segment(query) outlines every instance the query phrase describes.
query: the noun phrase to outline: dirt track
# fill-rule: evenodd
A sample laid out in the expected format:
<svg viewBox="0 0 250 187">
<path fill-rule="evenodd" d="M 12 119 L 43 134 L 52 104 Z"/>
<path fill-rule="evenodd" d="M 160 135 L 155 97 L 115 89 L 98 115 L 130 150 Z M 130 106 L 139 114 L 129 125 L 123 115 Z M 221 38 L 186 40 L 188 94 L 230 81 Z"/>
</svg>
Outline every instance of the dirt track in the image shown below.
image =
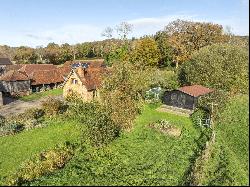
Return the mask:
<svg viewBox="0 0 250 187">
<path fill-rule="evenodd" d="M 25 110 L 32 108 L 40 108 L 43 101 L 44 101 L 48 98 L 43 98 L 33 101 L 25 101 L 17 100 L 10 103 L 6 105 L 0 107 L 0 115 L 4 116 L 5 117 L 9 117 L 13 115 L 18 114 L 25 112 Z M 62 99 L 62 96 L 57 96 L 53 98 Z"/>
</svg>

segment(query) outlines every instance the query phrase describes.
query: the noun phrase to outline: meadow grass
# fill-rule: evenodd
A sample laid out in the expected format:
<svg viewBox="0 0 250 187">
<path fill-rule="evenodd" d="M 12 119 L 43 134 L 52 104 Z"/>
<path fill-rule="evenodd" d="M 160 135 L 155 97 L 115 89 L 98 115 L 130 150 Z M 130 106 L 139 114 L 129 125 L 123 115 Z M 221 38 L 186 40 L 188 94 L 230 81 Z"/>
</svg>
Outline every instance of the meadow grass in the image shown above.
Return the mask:
<svg viewBox="0 0 250 187">
<path fill-rule="evenodd" d="M 221 186 L 230 185 L 236 186 L 249 185 L 249 100 L 247 95 L 235 97 L 228 103 L 223 111 L 220 115 L 218 120 L 215 125 L 216 137 L 216 141 L 213 149 L 211 158 L 208 161 L 204 168 L 205 177 L 202 181 L 203 185 Z"/>
<path fill-rule="evenodd" d="M 33 155 L 47 149 L 52 148 L 56 145 L 63 142 L 68 141 L 73 141 L 79 138 L 79 132 L 75 123 L 73 122 L 54 119 L 47 121 L 48 125 L 47 127 L 34 129 L 32 130 L 22 132 L 18 134 L 12 136 L 0 137 L 0 176 L 1 178 L 8 175 L 16 170 L 20 165 L 24 161 L 28 159 Z M 0 182 L 1 185 L 1 179 Z"/>
<path fill-rule="evenodd" d="M 75 157 L 67 164 L 65 168 L 50 175 L 44 176 L 38 180 L 32 183 L 32 185 L 183 185 L 186 179 L 194 158 L 195 152 L 198 148 L 197 143 L 200 133 L 194 128 L 190 119 L 186 117 L 156 111 L 154 107 L 147 105 L 140 116 L 135 120 L 134 129 L 130 132 L 126 132 L 106 147 L 97 149 L 91 148 L 85 149 L 85 151 L 76 153 Z M 160 119 L 166 119 L 173 125 L 182 129 L 182 135 L 178 138 L 163 134 L 156 130 L 149 128 L 147 125 Z"/>
</svg>

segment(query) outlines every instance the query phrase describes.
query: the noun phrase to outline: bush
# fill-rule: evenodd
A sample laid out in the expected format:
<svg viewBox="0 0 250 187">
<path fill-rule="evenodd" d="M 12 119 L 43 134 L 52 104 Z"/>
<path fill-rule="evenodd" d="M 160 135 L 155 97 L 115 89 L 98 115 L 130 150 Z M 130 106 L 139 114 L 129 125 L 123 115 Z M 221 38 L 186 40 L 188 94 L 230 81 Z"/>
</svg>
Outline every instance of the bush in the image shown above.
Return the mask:
<svg viewBox="0 0 250 187">
<path fill-rule="evenodd" d="M 50 150 L 42 152 L 29 160 L 23 163 L 16 173 L 7 178 L 6 183 L 8 185 L 19 185 L 19 186 L 23 184 L 31 181 L 38 178 L 45 174 L 47 174 L 53 172 L 53 171 L 61 168 L 71 159 L 74 154 L 74 146 L 67 142 L 65 144 L 57 146 L 55 149 Z"/>
<path fill-rule="evenodd" d="M 24 113 L 13 116 L 10 120 L 9 118 L 9 122 L 14 123 L 12 122 L 17 122 L 23 125 L 25 129 L 31 129 L 42 125 L 44 113 L 45 112 L 41 109 L 36 109 L 32 108 L 34 109 L 29 109 L 24 112 Z"/>
<path fill-rule="evenodd" d="M 6 120 L 4 116 L 0 115 L 0 127 L 5 125 L 5 122 Z"/>
<path fill-rule="evenodd" d="M 207 119 L 209 114 L 208 113 L 208 112 L 200 108 L 196 109 L 191 115 L 191 117 L 190 115 L 192 121 L 196 128 L 202 127 L 200 125 L 200 120 Z"/>
<path fill-rule="evenodd" d="M 43 109 L 46 116 L 51 117 L 62 113 L 66 111 L 67 107 L 63 102 L 57 99 L 50 98 L 48 99 L 42 103 L 42 109 Z"/>
<path fill-rule="evenodd" d="M 107 111 L 106 108 L 98 103 L 97 102 L 85 103 L 77 98 L 76 99 L 75 101 L 71 100 L 71 103 L 69 103 L 69 107 L 67 111 L 67 116 L 82 123 L 83 127 L 82 129 L 83 135 L 83 139 L 88 142 L 93 146 L 98 147 L 100 147 L 107 144 L 117 137 L 119 134 L 119 129 L 111 118 L 111 115 L 108 109 Z"/>
<path fill-rule="evenodd" d="M 179 76 L 182 84 L 199 84 L 219 90 L 223 90 L 229 92 L 233 94 L 238 93 L 247 93 L 248 89 L 248 77 L 249 79 L 248 70 L 248 51 L 242 48 L 236 46 L 228 45 L 215 44 L 210 46 L 205 47 L 194 53 L 190 61 L 185 63 L 181 69 Z"/>
<path fill-rule="evenodd" d="M 14 121 L 12 122 L 5 122 L 5 124 L 1 126 L 0 127 L 0 136 L 13 135 L 24 130 L 24 125 L 18 122 L 14 122 Z"/>
</svg>

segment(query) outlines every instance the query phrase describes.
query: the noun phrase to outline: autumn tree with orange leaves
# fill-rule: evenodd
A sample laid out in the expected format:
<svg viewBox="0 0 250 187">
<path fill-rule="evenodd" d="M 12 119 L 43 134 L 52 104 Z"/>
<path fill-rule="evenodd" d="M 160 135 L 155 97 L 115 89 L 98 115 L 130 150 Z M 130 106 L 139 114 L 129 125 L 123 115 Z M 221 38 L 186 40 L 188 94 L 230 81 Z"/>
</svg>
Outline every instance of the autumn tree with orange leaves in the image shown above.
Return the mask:
<svg viewBox="0 0 250 187">
<path fill-rule="evenodd" d="M 223 43 L 227 42 L 229 38 L 227 34 L 224 34 L 222 26 L 217 24 L 201 22 L 196 22 L 180 20 L 179 19 L 169 23 L 165 28 L 164 31 L 168 34 L 169 38 L 169 42 L 170 44 L 173 48 L 173 60 L 176 65 L 177 68 L 179 64 L 180 64 L 190 59 L 191 55 L 193 52 L 198 50 L 203 47 L 217 43 Z"/>
</svg>

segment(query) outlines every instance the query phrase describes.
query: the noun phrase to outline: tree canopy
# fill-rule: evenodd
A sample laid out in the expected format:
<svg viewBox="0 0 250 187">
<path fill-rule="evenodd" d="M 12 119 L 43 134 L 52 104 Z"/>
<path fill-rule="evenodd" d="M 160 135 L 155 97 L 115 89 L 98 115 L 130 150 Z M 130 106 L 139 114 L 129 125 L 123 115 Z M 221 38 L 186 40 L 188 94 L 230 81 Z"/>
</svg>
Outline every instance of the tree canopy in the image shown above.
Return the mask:
<svg viewBox="0 0 250 187">
<path fill-rule="evenodd" d="M 199 84 L 210 87 L 227 91 L 232 93 L 241 92 L 245 93 L 248 89 L 248 65 L 249 67 L 248 58 L 248 51 L 243 48 L 237 46 L 233 46 L 228 44 L 216 44 L 202 48 L 193 54 L 189 62 L 184 64 L 180 71 L 180 78 L 183 84 Z"/>
</svg>

